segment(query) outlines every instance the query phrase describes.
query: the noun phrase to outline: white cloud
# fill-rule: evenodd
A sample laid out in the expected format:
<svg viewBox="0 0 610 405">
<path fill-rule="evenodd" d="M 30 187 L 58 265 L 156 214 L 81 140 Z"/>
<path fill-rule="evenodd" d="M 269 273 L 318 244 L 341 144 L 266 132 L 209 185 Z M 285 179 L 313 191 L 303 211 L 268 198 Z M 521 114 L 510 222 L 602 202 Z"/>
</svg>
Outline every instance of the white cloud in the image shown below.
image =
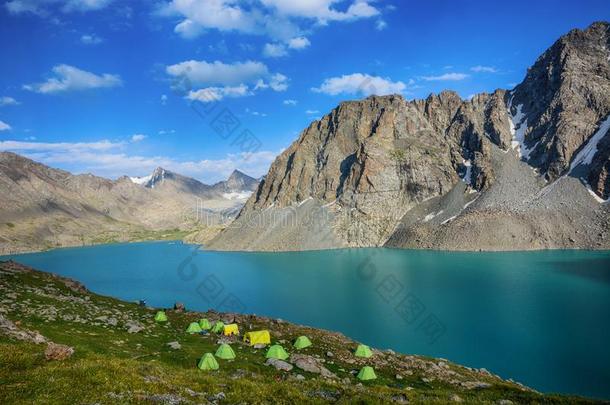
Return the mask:
<svg viewBox="0 0 610 405">
<path fill-rule="evenodd" d="M 281 43 L 266 43 L 263 49 L 263 55 L 267 57 L 276 58 L 285 56 L 289 55 L 285 45 Z"/>
<path fill-rule="evenodd" d="M 2 96 L 4 97 L 0 97 L 0 106 L 5 106 L 18 105 L 21 103 L 12 97 L 6 96 Z"/>
<path fill-rule="evenodd" d="M 430 81 L 458 81 L 466 79 L 469 75 L 468 74 L 458 73 L 446 73 L 441 75 L 435 76 L 426 76 L 422 77 L 423 80 Z"/>
<path fill-rule="evenodd" d="M 187 99 L 199 101 L 205 103 L 219 101 L 225 98 L 235 98 L 248 96 L 253 94 L 246 85 L 242 84 L 236 86 L 214 87 L 205 88 L 194 91 L 190 91 L 187 96 Z"/>
<path fill-rule="evenodd" d="M 305 113 L 309 115 L 319 114 L 321 112 L 318 110 L 306 110 Z"/>
<path fill-rule="evenodd" d="M 274 91 L 281 92 L 287 90 L 288 86 L 288 78 L 284 75 L 279 73 L 275 73 L 277 74 L 272 75 L 269 85 Z"/>
<path fill-rule="evenodd" d="M 102 43 L 104 40 L 100 37 L 94 34 L 83 34 L 80 39 L 81 43 L 85 44 L 86 45 L 96 45 Z"/>
<path fill-rule="evenodd" d="M 369 4 L 371 2 L 364 0 L 357 0 L 352 3 L 346 11 L 340 11 L 332 7 L 333 3 L 337 3 L 337 0 L 260 0 L 263 4 L 275 10 L 278 14 L 292 17 L 316 19 L 321 22 L 332 21 L 344 21 L 372 17 L 379 14 L 379 10 Z"/>
<path fill-rule="evenodd" d="M 289 40 L 288 45 L 290 49 L 295 49 L 297 50 L 304 49 L 310 46 L 310 42 L 308 38 L 304 37 L 300 36 L 302 37 L 296 37 Z"/>
<path fill-rule="evenodd" d="M 286 43 L 279 42 L 273 43 L 268 43 L 264 45 L 263 52 L 263 56 L 273 58 L 283 57 L 288 55 L 288 49 L 299 50 L 305 49 L 310 45 L 310 41 L 306 37 L 300 36 L 289 39 Z"/>
<path fill-rule="evenodd" d="M 381 19 L 379 19 L 378 21 L 377 19 L 375 26 L 376 30 L 381 31 L 387 28 L 387 22 Z"/>
<path fill-rule="evenodd" d="M 190 60 L 166 67 L 166 71 L 170 76 L 180 79 L 182 86 L 186 81 L 187 98 L 204 102 L 218 101 L 226 97 L 242 97 L 254 94 L 257 90 L 270 88 L 278 92 L 287 90 L 288 84 L 288 77 L 279 73 L 271 73 L 265 64 L 253 61 L 239 62 L 228 64 L 219 61 L 211 62 Z"/>
<path fill-rule="evenodd" d="M 217 181 L 226 179 L 234 170 L 238 169 L 257 178 L 266 173 L 271 163 L 279 152 L 266 151 L 235 153 L 230 153 L 219 159 L 187 160 L 183 161 L 161 156 L 147 156 L 131 155 L 121 150 L 126 144 L 105 141 L 86 143 L 53 143 L 10 141 L 0 141 L 0 151 L 11 151 L 22 154 L 30 158 L 51 166 L 58 166 L 77 173 L 85 173 L 90 172 L 101 176 L 115 178 L 125 175 L 136 176 L 142 176 L 150 174 L 155 168 L 160 166 L 178 173 L 196 178 L 206 183 L 211 184 Z"/>
<path fill-rule="evenodd" d="M 5 141 L 0 141 L 0 151 L 65 151 L 69 152 L 90 151 L 105 151 L 118 148 L 124 146 L 124 142 L 112 142 L 108 140 L 103 140 L 95 142 L 78 142 L 74 143 L 64 142 L 49 143 L 41 142 L 25 142 L 9 140 Z"/>
<path fill-rule="evenodd" d="M 315 92 L 324 93 L 329 95 L 348 94 L 361 94 L 365 96 L 374 95 L 384 95 L 401 93 L 406 89 L 406 85 L 400 81 L 394 82 L 389 79 L 376 76 L 371 76 L 367 74 L 356 73 L 348 75 L 344 75 L 340 77 L 335 77 L 327 79 L 317 88 L 311 88 Z"/>
<path fill-rule="evenodd" d="M 228 64 L 218 61 L 211 62 L 190 60 L 169 66 L 165 69 L 169 75 L 175 77 L 183 77 L 189 80 L 194 86 L 201 85 L 221 85 L 226 86 L 237 85 L 243 83 L 252 83 L 269 75 L 269 71 L 266 65 L 260 62 L 250 61 Z"/>
<path fill-rule="evenodd" d="M 85 11 L 98 10 L 104 8 L 110 4 L 114 0 L 68 0 L 64 1 L 64 5 L 63 10 L 67 12 L 72 11 Z"/>
<path fill-rule="evenodd" d="M 10 125 L 0 120 L 0 131 L 7 131 L 12 129 Z"/>
<path fill-rule="evenodd" d="M 14 14 L 31 13 L 36 14 L 40 14 L 42 11 L 40 2 L 33 0 L 13 0 L 5 3 L 5 6 L 9 13 Z"/>
<path fill-rule="evenodd" d="M 196 38 L 204 32 L 202 26 L 189 19 L 185 19 L 174 27 L 174 32 L 180 35 L 186 39 L 192 39 Z"/>
<path fill-rule="evenodd" d="M 245 111 L 248 115 L 249 114 L 254 116 L 267 117 L 267 114 L 265 113 L 260 113 L 262 112 L 252 110 L 248 108 L 247 107 Z"/>
<path fill-rule="evenodd" d="M 25 13 L 29 13 L 44 17 L 51 15 L 53 7 L 59 7 L 60 10 L 65 13 L 76 12 L 83 12 L 99 10 L 104 8 L 111 4 L 114 0 L 12 0 L 5 3 L 6 9 L 12 14 L 17 15 Z"/>
<path fill-rule="evenodd" d="M 297 104 L 297 100 L 291 99 L 287 99 L 283 101 L 283 104 L 286 105 L 291 105 L 293 106 Z"/>
<path fill-rule="evenodd" d="M 176 132 L 174 129 L 169 129 L 171 130 L 162 130 L 158 131 L 159 136 L 160 135 L 164 135 L 173 134 Z"/>
<path fill-rule="evenodd" d="M 184 36 L 191 38 L 198 35 L 206 29 L 216 29 L 222 31 L 239 31 L 247 33 L 255 33 L 258 25 L 255 16 L 241 8 L 234 0 L 173 0 L 164 7 L 160 12 L 164 15 L 172 16 L 177 15 L 185 18 L 176 26 L 175 31 Z"/>
<path fill-rule="evenodd" d="M 165 106 L 166 105 L 168 100 L 168 96 L 164 94 L 162 94 L 160 98 L 161 105 Z"/>
<path fill-rule="evenodd" d="M 122 86 L 122 81 L 118 75 L 108 74 L 97 75 L 65 64 L 55 66 L 52 70 L 55 76 L 42 83 L 36 83 L 23 86 L 24 89 L 44 94 L 50 94 L 62 92 L 76 91 L 100 88 L 108 88 Z"/>
<path fill-rule="evenodd" d="M 131 141 L 134 142 L 139 142 L 147 138 L 147 136 L 143 134 L 135 134 L 131 137 Z"/>
<path fill-rule="evenodd" d="M 477 73 L 483 72 L 484 73 L 496 73 L 499 71 L 494 67 L 490 66 L 486 66 L 478 65 L 477 66 L 471 67 L 470 70 Z"/>
<path fill-rule="evenodd" d="M 163 5 L 158 13 L 162 16 L 183 18 L 175 27 L 175 32 L 186 38 L 193 38 L 203 33 L 207 30 L 232 31 L 248 34 L 264 35 L 274 40 L 288 43 L 291 38 L 299 37 L 317 26 L 326 24 L 332 21 L 351 21 L 378 16 L 381 12 L 371 4 L 375 0 L 350 0 L 346 9 L 346 0 L 262 0 L 258 1 L 244 0 L 173 0 Z M 341 9 L 333 7 L 341 2 Z"/>
</svg>

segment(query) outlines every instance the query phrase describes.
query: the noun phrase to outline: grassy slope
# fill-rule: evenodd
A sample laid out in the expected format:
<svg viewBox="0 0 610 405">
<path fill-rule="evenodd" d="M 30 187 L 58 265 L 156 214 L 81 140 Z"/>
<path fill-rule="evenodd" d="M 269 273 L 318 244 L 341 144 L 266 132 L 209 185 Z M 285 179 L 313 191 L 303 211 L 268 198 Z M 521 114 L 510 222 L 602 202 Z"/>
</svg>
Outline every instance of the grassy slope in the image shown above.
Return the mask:
<svg viewBox="0 0 610 405">
<path fill-rule="evenodd" d="M 169 323 L 162 325 L 153 322 L 154 310 L 71 288 L 63 279 L 27 269 L 12 263 L 0 263 L 0 311 L 22 329 L 36 330 L 54 342 L 73 346 L 76 351 L 70 359 L 62 361 L 46 361 L 43 354 L 46 346 L 14 340 L 0 333 L 0 403 L 174 403 L 178 401 L 197 403 L 217 402 L 219 392 L 227 396 L 219 403 L 326 403 L 331 400 L 340 403 L 383 403 L 401 399 L 413 402 L 446 403 L 455 393 L 466 402 L 495 403 L 502 398 L 521 403 L 564 403 L 589 402 L 579 398 L 539 394 L 486 373 L 433 359 L 375 351 L 372 359 L 357 359 L 351 353 L 356 344 L 341 335 L 253 316 L 236 316 L 242 330 L 265 328 L 271 331 L 273 341 L 280 341 L 289 352 L 293 352 L 290 342 L 299 335 L 306 334 L 311 338 L 314 346 L 300 351 L 323 360 L 324 366 L 337 375 L 338 379 L 327 379 L 294 368 L 291 372 L 284 372 L 265 365 L 264 350 L 256 350 L 237 341 L 232 343 L 238 359 L 231 361 L 219 360 L 220 371 L 206 372 L 196 369 L 196 362 L 203 353 L 216 351 L 218 336 L 186 335 L 184 331 L 189 322 L 205 316 L 212 320 L 228 316 L 211 312 L 204 315 L 192 312 L 180 313 L 168 311 Z M 374 366 L 379 379 L 361 384 L 351 372 L 367 364 Z M 145 330 L 132 334 L 127 333 L 125 323 L 130 321 L 141 323 Z M 466 388 L 467 382 L 482 382 L 490 385 L 486 388 Z M 172 350 L 166 344 L 173 341 L 180 342 L 182 349 Z M 332 358 L 325 355 L 329 350 L 333 353 Z M 304 380 L 297 379 L 297 374 L 304 376 Z"/>
</svg>

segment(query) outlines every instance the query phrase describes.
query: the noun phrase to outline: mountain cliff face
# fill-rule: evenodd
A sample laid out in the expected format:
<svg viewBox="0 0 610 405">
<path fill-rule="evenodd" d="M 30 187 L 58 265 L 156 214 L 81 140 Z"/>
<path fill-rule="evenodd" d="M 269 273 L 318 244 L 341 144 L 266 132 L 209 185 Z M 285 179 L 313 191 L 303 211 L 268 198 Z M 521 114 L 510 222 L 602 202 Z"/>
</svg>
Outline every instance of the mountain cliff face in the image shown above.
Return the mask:
<svg viewBox="0 0 610 405">
<path fill-rule="evenodd" d="M 558 178 L 565 173 L 577 152 L 581 150 L 610 112 L 610 36 L 608 23 L 595 23 L 585 31 L 574 30 L 561 38 L 543 54 L 529 70 L 525 79 L 511 94 L 509 105 L 513 114 L 521 112 L 522 119 L 527 127 L 522 136 L 522 149 L 527 151 L 526 160 L 533 166 L 539 168 L 542 174 L 551 181 Z M 603 182 L 595 187 L 596 194 L 608 198 L 608 184 Z M 589 175 L 590 183 L 598 183 L 602 169 L 597 167 Z M 607 149 L 596 156 L 596 163 L 607 162 L 609 155 Z"/>
<path fill-rule="evenodd" d="M 459 249 L 523 249 L 565 247 L 608 247 L 608 205 L 598 202 L 609 198 L 610 189 L 610 138 L 606 119 L 610 113 L 610 25 L 597 22 L 584 31 L 574 30 L 561 38 L 544 53 L 528 71 L 524 81 L 513 90 L 476 95 L 470 100 L 463 100 L 454 92 L 446 91 L 423 100 L 408 101 L 396 95 L 344 102 L 318 121 L 313 122 L 288 149 L 279 156 L 234 223 L 209 244 L 212 249 L 282 250 L 328 248 L 346 246 L 391 246 Z"/>
<path fill-rule="evenodd" d="M 222 192 L 191 178 L 160 168 L 145 178 L 134 178 L 122 177 L 114 181 L 87 174 L 75 175 L 43 165 L 13 153 L 0 153 L 0 254 L 19 251 L 37 250 L 52 247 L 77 245 L 115 240 L 133 240 L 150 234 L 160 238 L 166 230 L 198 231 L 192 240 L 196 242 L 203 242 L 213 234 L 210 229 L 217 233 L 221 224 L 243 205 L 243 201 L 226 198 Z"/>
</svg>

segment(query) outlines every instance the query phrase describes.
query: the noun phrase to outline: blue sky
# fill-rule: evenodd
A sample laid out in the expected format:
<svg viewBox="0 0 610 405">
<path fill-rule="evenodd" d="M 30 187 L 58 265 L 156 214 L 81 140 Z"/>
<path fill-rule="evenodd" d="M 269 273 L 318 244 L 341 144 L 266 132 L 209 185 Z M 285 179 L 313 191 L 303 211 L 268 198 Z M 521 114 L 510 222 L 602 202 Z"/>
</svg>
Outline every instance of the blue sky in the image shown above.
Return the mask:
<svg viewBox="0 0 610 405">
<path fill-rule="evenodd" d="M 447 89 L 456 90 L 464 99 L 475 93 L 513 87 L 522 80 L 527 68 L 558 37 L 573 28 L 584 28 L 594 21 L 610 19 L 608 1 L 525 1 L 495 2 L 491 1 L 301 0 L 0 0 L 0 150 L 10 150 L 76 173 L 90 172 L 107 177 L 145 175 L 159 165 L 210 183 L 225 178 L 235 167 L 257 177 L 265 173 L 274 156 L 287 147 L 312 120 L 319 118 L 343 100 L 360 98 L 369 94 L 401 93 L 409 100 Z"/>
</svg>

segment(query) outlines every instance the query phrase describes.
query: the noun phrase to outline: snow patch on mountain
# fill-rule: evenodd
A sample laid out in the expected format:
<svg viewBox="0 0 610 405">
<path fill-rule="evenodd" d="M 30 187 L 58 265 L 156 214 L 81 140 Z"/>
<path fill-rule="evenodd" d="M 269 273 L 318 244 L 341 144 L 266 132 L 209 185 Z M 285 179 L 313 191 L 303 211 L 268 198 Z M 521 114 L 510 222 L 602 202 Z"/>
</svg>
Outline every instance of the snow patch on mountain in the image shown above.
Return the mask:
<svg viewBox="0 0 610 405">
<path fill-rule="evenodd" d="M 152 178 L 152 175 L 148 175 L 150 176 L 138 177 L 129 177 L 130 180 L 135 184 L 141 185 L 143 186 L 147 184 Z"/>
<path fill-rule="evenodd" d="M 223 198 L 230 200 L 247 200 L 250 196 L 252 193 L 252 191 L 242 191 L 238 192 L 232 192 L 224 193 L 222 194 Z"/>
<path fill-rule="evenodd" d="M 572 172 L 576 167 L 582 164 L 589 165 L 591 164 L 593 158 L 598 150 L 598 145 L 601 140 L 607 133 L 610 128 L 610 114 L 600 125 L 598 130 L 590 139 L 582 149 L 576 156 L 572 161 L 568 174 Z"/>
<path fill-rule="evenodd" d="M 536 147 L 537 144 L 530 148 L 525 145 L 525 133 L 528 127 L 527 124 L 527 119 L 522 110 L 523 104 L 516 105 L 516 112 L 512 114 L 512 98 L 511 99 L 508 106 L 510 131 L 513 139 L 511 145 L 513 150 L 517 151 L 519 157 L 525 160 L 528 160 L 532 150 Z"/>
<path fill-rule="evenodd" d="M 465 166 L 466 170 L 464 175 L 462 179 L 466 184 L 471 185 L 472 185 L 472 165 L 470 160 L 463 160 L 463 165 Z"/>
</svg>

